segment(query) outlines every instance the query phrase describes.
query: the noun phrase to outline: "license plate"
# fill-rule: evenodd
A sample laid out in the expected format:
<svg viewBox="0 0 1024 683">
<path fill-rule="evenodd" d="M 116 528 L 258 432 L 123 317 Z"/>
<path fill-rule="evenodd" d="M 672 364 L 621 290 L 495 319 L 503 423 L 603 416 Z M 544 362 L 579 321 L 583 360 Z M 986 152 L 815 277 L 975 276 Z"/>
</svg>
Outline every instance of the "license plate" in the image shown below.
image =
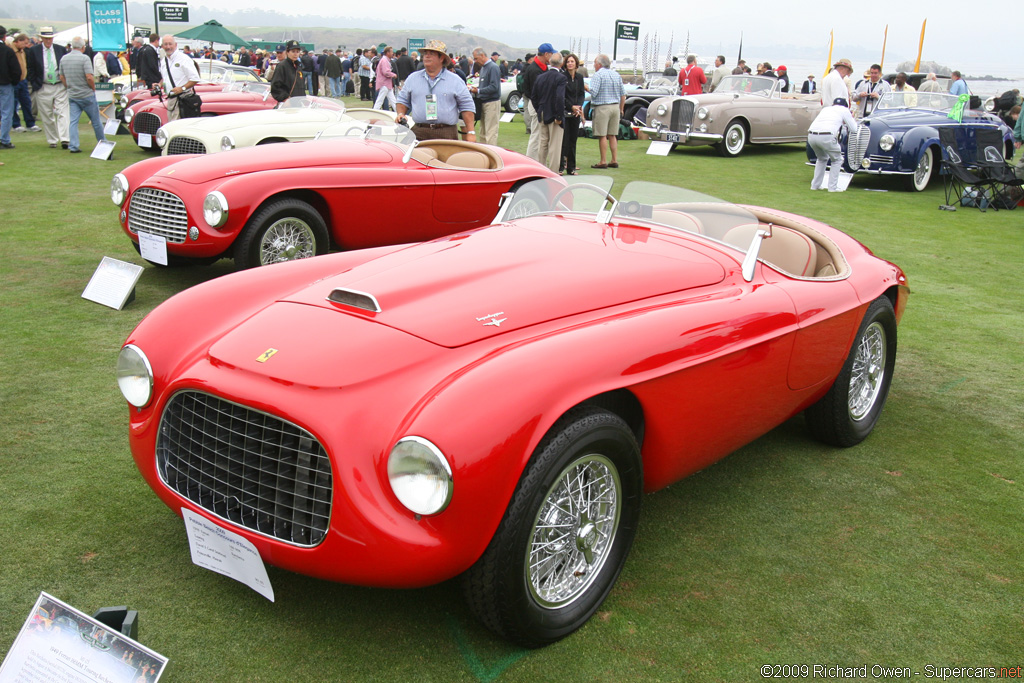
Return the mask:
<svg viewBox="0 0 1024 683">
<path fill-rule="evenodd" d="M 665 136 L 665 141 L 674 143 L 680 141 L 680 135 L 677 133 L 666 133 Z"/>
</svg>

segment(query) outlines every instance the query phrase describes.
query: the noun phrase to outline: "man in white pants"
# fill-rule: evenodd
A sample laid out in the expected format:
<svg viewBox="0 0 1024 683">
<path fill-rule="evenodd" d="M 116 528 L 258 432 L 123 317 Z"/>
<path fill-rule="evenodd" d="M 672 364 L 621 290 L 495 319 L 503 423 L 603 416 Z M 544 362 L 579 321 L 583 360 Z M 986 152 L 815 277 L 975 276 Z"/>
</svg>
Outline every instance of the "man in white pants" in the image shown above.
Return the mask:
<svg viewBox="0 0 1024 683">
<path fill-rule="evenodd" d="M 841 128 L 845 125 L 849 131 L 855 131 L 858 126 L 851 113 L 846 98 L 839 97 L 834 100 L 832 105 L 824 107 L 809 127 L 808 143 L 816 155 L 815 171 L 811 186 L 812 190 L 824 189 L 823 184 L 826 165 L 830 163 L 828 185 L 828 192 L 840 192 L 838 181 L 843 162 L 843 155 L 838 141 Z"/>
</svg>

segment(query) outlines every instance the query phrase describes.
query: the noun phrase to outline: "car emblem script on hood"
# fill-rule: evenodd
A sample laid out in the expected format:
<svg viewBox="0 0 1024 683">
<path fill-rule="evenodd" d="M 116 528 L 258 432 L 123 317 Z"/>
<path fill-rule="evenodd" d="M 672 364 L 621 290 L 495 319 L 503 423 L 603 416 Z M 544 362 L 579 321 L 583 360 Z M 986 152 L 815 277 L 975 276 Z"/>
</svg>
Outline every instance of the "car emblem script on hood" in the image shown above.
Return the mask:
<svg viewBox="0 0 1024 683">
<path fill-rule="evenodd" d="M 493 314 L 489 314 L 476 318 L 476 320 L 481 322 L 487 320 L 484 324 L 484 326 L 492 326 L 499 327 L 508 318 L 498 318 L 498 316 L 504 315 L 504 312 L 498 312 Z"/>
<path fill-rule="evenodd" d="M 256 361 L 260 363 L 264 363 L 267 361 L 279 351 L 273 348 L 269 348 L 258 357 L 257 357 Z"/>
</svg>

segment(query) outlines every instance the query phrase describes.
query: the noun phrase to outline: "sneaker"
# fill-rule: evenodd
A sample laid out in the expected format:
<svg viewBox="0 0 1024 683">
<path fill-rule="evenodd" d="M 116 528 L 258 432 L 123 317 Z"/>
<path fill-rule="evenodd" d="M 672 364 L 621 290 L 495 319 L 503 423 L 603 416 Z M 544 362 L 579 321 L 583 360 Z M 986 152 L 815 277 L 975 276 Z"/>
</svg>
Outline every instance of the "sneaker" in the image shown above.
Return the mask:
<svg viewBox="0 0 1024 683">
<path fill-rule="evenodd" d="M 34 125 L 29 128 L 29 131 L 34 132 L 41 132 L 42 128 L 37 125 Z"/>
<path fill-rule="evenodd" d="M 17 126 L 13 128 L 13 131 L 18 132 L 26 132 L 26 128 L 22 126 Z"/>
<path fill-rule="evenodd" d="M 14 143 L 0 141 L 0 148 L 7 149 L 14 149 L 15 147 Z"/>
</svg>

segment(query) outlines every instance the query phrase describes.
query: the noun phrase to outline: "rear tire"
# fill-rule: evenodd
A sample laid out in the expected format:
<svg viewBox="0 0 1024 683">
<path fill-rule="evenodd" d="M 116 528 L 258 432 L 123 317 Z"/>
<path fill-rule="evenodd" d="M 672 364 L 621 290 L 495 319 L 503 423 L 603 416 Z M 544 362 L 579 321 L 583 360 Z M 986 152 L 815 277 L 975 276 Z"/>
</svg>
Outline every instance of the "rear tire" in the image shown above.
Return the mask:
<svg viewBox="0 0 1024 683">
<path fill-rule="evenodd" d="M 614 414 L 592 407 L 575 408 L 560 419 L 542 440 L 523 473 L 503 519 L 484 554 L 464 575 L 464 592 L 470 608 L 487 627 L 511 642 L 530 648 L 545 646 L 566 636 L 583 626 L 606 598 L 621 571 L 636 532 L 642 492 L 642 468 L 638 444 L 626 423 Z"/>
<path fill-rule="evenodd" d="M 846 361 L 833 385 L 825 395 L 804 413 L 807 426 L 814 437 L 827 444 L 840 447 L 848 447 L 860 443 L 871 433 L 883 409 L 892 380 L 897 348 L 897 327 L 892 304 L 887 297 L 881 296 L 869 305 Z"/>
</svg>

